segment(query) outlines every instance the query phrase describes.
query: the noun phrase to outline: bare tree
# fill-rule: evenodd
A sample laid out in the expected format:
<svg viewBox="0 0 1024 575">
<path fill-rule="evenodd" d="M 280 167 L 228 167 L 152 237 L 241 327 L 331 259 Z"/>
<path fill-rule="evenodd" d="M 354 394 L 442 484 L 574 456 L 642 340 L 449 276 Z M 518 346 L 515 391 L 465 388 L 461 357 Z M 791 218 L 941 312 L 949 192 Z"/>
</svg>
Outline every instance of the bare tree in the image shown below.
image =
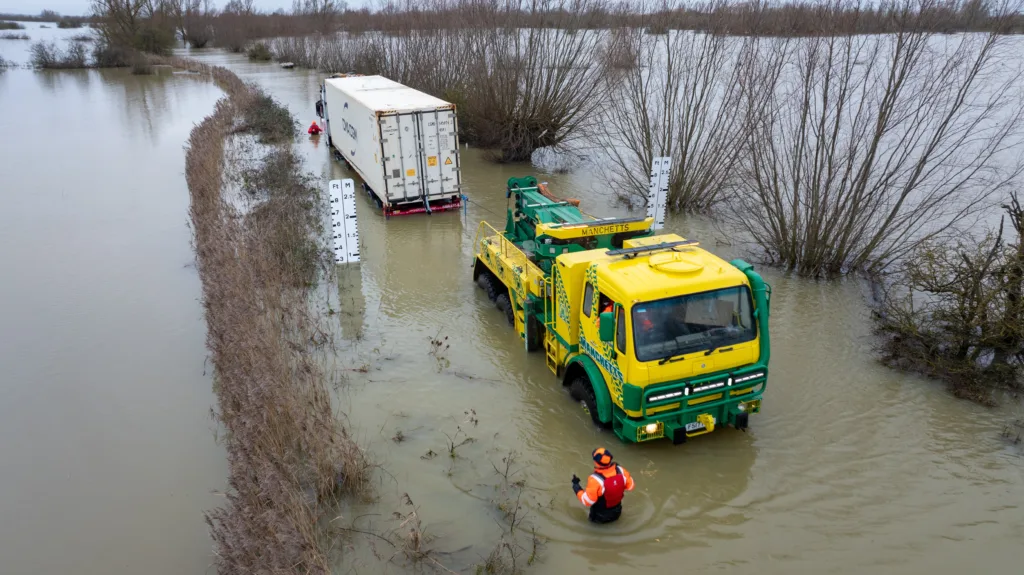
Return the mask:
<svg viewBox="0 0 1024 575">
<path fill-rule="evenodd" d="M 257 13 L 253 0 L 230 0 L 225 5 L 216 21 L 214 33 L 214 39 L 217 46 L 225 48 L 235 52 L 242 52 L 250 41 L 256 37 L 255 29 Z"/>
<path fill-rule="evenodd" d="M 558 28 L 526 28 L 517 1 L 505 2 L 503 9 L 485 14 L 478 23 L 479 31 L 474 37 L 470 74 L 462 84 L 460 122 L 465 122 L 467 138 L 483 147 L 500 148 L 499 160 L 510 162 L 527 161 L 537 148 L 558 146 L 577 134 L 598 107 L 603 88 L 602 69 L 594 59 L 600 33 L 587 27 L 591 13 L 603 4 L 589 0 L 533 0 L 528 7 L 528 15 L 559 14 Z"/>
<path fill-rule="evenodd" d="M 600 32 L 587 28 L 594 10 L 604 5 L 596 0 L 534 0 L 524 7 L 518 0 L 407 0 L 401 3 L 389 2 L 378 12 L 386 30 L 381 34 L 333 37 L 325 40 L 288 39 L 275 42 L 275 50 L 289 60 L 330 71 L 378 74 L 456 103 L 459 111 L 460 136 L 467 142 L 498 150 L 497 159 L 511 162 L 528 160 L 536 148 L 559 145 L 578 133 L 585 122 L 590 121 L 603 93 L 602 70 L 594 58 Z M 559 14 L 558 23 L 565 28 L 531 28 L 526 23 L 547 14 Z"/>
<path fill-rule="evenodd" d="M 96 26 L 102 45 L 119 49 L 135 50 L 158 54 L 168 53 L 173 45 L 176 28 L 172 0 L 92 0 L 92 12 L 97 20 Z"/>
<path fill-rule="evenodd" d="M 211 0 L 169 0 L 169 6 L 175 18 L 182 41 L 194 48 L 202 48 L 209 43 L 213 35 L 213 19 L 216 14 L 216 10 Z"/>
<path fill-rule="evenodd" d="M 609 98 L 604 117 L 601 141 L 608 156 L 609 176 L 621 198 L 631 205 L 645 202 L 653 157 L 664 156 L 673 158 L 668 201 L 670 209 L 689 212 L 708 212 L 722 197 L 740 154 L 745 117 L 741 112 L 744 77 L 752 68 L 743 63 L 755 54 L 757 39 L 731 37 L 714 33 L 672 31 L 665 34 L 648 34 L 645 27 L 616 29 L 610 36 L 605 63 L 609 70 Z M 677 9 L 675 5 L 663 2 L 656 5 L 659 13 Z M 719 7 L 707 4 L 702 10 L 714 14 Z"/>
<path fill-rule="evenodd" d="M 308 20 L 307 28 L 324 34 L 336 31 L 340 21 L 340 16 L 347 8 L 347 3 L 342 0 L 293 0 L 293 14 Z"/>
<path fill-rule="evenodd" d="M 937 36 L 924 21 L 932 0 L 905 0 L 892 12 L 898 32 L 887 36 L 838 36 L 825 20 L 820 36 L 780 42 L 788 45 L 780 75 L 760 74 L 769 81 L 748 91 L 749 98 L 768 97 L 767 107 L 753 117 L 737 181 L 738 200 L 732 203 L 731 221 L 748 232 L 770 261 L 808 275 L 836 275 L 854 270 L 879 271 L 930 239 L 954 228 L 985 208 L 987 199 L 1019 176 L 1022 110 L 1019 97 L 1021 68 L 1005 38 L 996 33 Z M 779 61 L 768 58 L 761 65 L 780 66 Z M 841 4 L 851 10 L 860 4 Z"/>
</svg>

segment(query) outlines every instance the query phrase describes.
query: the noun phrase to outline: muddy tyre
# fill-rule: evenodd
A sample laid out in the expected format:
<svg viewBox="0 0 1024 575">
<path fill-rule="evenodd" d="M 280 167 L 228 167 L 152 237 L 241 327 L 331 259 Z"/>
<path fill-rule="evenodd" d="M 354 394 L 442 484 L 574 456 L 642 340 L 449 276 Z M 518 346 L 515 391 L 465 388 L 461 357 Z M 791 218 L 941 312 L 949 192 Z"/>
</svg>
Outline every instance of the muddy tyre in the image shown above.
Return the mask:
<svg viewBox="0 0 1024 575">
<path fill-rule="evenodd" d="M 514 326 L 514 315 L 512 303 L 507 293 L 501 293 L 496 298 L 496 307 L 504 313 L 509 324 Z"/>
<path fill-rule="evenodd" d="M 478 284 L 483 290 L 491 301 L 496 301 L 497 293 L 493 276 L 488 272 L 482 272 L 478 278 Z"/>
<path fill-rule="evenodd" d="M 544 334 L 544 329 L 533 314 L 527 316 L 526 323 L 526 337 L 527 351 L 530 352 L 536 351 L 542 347 Z"/>
<path fill-rule="evenodd" d="M 570 395 L 582 403 L 594 423 L 601 428 L 606 429 L 611 426 L 601 421 L 597 409 L 595 393 L 591 383 L 588 378 L 584 376 L 580 376 L 574 380 L 570 387 Z"/>
</svg>

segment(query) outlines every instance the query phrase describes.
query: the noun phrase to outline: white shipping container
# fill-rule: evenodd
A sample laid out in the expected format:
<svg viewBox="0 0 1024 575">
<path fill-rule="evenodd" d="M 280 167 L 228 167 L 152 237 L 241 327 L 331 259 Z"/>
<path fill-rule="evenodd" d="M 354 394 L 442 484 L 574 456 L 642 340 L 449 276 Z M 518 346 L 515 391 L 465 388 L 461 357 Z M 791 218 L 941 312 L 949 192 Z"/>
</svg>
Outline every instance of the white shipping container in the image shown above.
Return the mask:
<svg viewBox="0 0 1024 575">
<path fill-rule="evenodd" d="M 323 114 L 330 143 L 364 181 L 388 213 L 427 211 L 458 208 L 461 196 L 456 113 L 455 105 L 380 76 L 350 76 L 325 79 L 322 89 Z"/>
</svg>

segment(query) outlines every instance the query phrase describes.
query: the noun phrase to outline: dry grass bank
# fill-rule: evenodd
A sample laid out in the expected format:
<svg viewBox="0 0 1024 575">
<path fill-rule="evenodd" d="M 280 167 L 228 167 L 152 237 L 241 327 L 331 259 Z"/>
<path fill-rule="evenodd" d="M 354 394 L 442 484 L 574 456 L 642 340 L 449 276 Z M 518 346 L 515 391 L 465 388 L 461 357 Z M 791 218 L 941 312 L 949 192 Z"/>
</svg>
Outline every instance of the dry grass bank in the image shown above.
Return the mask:
<svg viewBox="0 0 1024 575">
<path fill-rule="evenodd" d="M 207 342 L 214 370 L 218 418 L 230 465 L 225 505 L 206 514 L 215 546 L 217 571 L 222 574 L 261 573 L 328 573 L 330 545 L 320 526 L 326 513 L 335 509 L 339 497 L 366 489 L 369 470 L 365 456 L 333 412 L 324 370 L 316 355 L 324 342 L 318 318 L 308 305 L 311 274 L 317 273 L 317 190 L 303 174 L 290 146 L 294 133 L 266 116 L 279 116 L 283 108 L 227 70 L 177 58 L 159 58 L 153 64 L 168 64 L 209 76 L 226 94 L 209 117 L 191 131 L 186 158 L 186 177 L 191 197 L 190 213 L 208 331 Z M 225 159 L 225 143 L 237 133 L 252 133 L 269 146 L 259 164 L 243 167 L 246 186 L 261 188 L 258 206 L 245 215 L 221 193 L 231 174 Z"/>
<path fill-rule="evenodd" d="M 372 466 L 332 409 L 322 352 L 327 352 L 330 330 L 310 305 L 323 266 L 333 265 L 317 239 L 322 237 L 321 201 L 315 179 L 303 173 L 291 146 L 295 133 L 295 121 L 278 102 L 225 69 L 178 58 L 152 58 L 153 65 L 169 65 L 207 76 L 227 94 L 206 119 L 192 130 L 186 156 L 186 177 L 191 197 L 190 212 L 208 330 L 207 344 L 214 369 L 218 421 L 223 425 L 229 464 L 228 490 L 225 504 L 207 514 L 220 574 L 263 573 L 329 573 L 338 560 L 336 543 L 341 534 L 367 536 L 366 545 L 381 562 L 450 573 L 445 554 L 433 547 L 411 499 L 403 495 L 400 509 L 391 515 L 394 527 L 368 531 L 336 516 L 342 504 L 368 492 Z M 523 483 L 508 480 L 515 454 L 508 455 L 493 500 L 502 518 L 500 536 L 481 565 L 473 559 L 465 568 L 490 573 L 518 573 L 536 561 L 541 541 L 529 521 Z M 472 440 L 450 445 L 451 465 L 455 465 L 458 447 Z M 466 425 L 476 425 L 475 413 L 467 412 Z"/>
</svg>

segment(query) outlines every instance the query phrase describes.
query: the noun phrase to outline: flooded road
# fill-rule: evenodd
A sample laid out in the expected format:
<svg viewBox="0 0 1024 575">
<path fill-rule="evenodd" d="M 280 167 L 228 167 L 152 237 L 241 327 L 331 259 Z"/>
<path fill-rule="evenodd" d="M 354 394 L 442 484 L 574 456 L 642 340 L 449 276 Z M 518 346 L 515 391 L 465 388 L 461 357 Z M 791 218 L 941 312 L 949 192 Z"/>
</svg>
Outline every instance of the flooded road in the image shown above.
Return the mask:
<svg viewBox="0 0 1024 575">
<path fill-rule="evenodd" d="M 500 534 L 496 466 L 513 453 L 512 477 L 526 483 L 527 521 L 545 541 L 535 573 L 709 570 L 730 573 L 1016 573 L 1024 554 L 1024 457 L 998 437 L 1019 406 L 990 410 L 952 398 L 940 385 L 885 369 L 875 362 L 863 289 L 857 282 L 812 282 L 763 271 L 773 288 L 771 375 L 762 410 L 746 433 L 727 429 L 676 447 L 664 442 L 629 447 L 593 427 L 536 354 L 527 354 L 499 311 L 471 281 L 472 242 L 481 219 L 500 227 L 505 217 L 504 181 L 533 171 L 527 166 L 494 166 L 477 150 L 465 150 L 461 165 L 470 203 L 466 212 L 383 219 L 364 195 L 358 200 L 363 263 L 338 269 L 340 289 L 330 291 L 340 334 L 338 399 L 354 431 L 382 466 L 377 501 L 345 512 L 360 529 L 384 529 L 408 492 L 436 548 L 454 568 L 482 560 Z M 20 135 L 1 144 L 6 180 L 0 223 L 4 269 L 2 339 L 5 399 L 0 405 L 0 553 L 2 572 L 205 573 L 211 551 L 201 511 L 214 505 L 225 466 L 207 415 L 214 400 L 203 367 L 204 354 L 198 279 L 190 268 L 182 146 L 192 125 L 211 110 L 217 90 L 185 77 L 136 78 L 119 73 L 41 74 L 19 70 L 0 75 L 3 133 Z M 591 449 L 605 444 L 637 480 L 618 524 L 591 525 L 570 491 L 570 477 L 589 472 Z M 197 55 L 260 84 L 289 107 L 304 127 L 312 120 L 319 75 L 246 62 L 245 57 L 209 52 Z M 621 214 L 587 168 L 570 175 L 543 175 L 557 194 L 582 198 L 586 211 L 603 216 Z M 676 218 L 667 227 L 726 257 L 736 255 L 707 221 Z M 325 140 L 299 144 L 311 169 L 326 179 L 353 177 L 325 150 Z M 337 570 L 376 573 L 383 569 L 363 544 Z M 66 133 L 34 130 L 41 120 L 63 126 L 71 115 L 80 120 Z M 447 441 L 473 437 L 449 458 Z M 431 354 L 433 338 L 445 340 L 446 350 Z"/>
<path fill-rule="evenodd" d="M 7 574 L 64 573 L 107 575 L 114 573 L 205 573 L 213 559 L 202 512 L 221 501 L 212 491 L 223 488 L 226 466 L 223 451 L 215 444 L 210 412 L 214 399 L 205 369 L 205 331 L 187 223 L 189 199 L 183 176 L 183 144 L 194 122 L 208 114 L 220 94 L 212 85 L 181 76 L 132 77 L 126 70 L 43 73 L 19 69 L 0 72 L 0 261 L 3 269 L 0 298 L 0 572 Z"/>
<path fill-rule="evenodd" d="M 501 228 L 505 217 L 504 180 L 531 172 L 529 166 L 494 166 L 477 150 L 463 150 L 463 179 L 471 200 L 467 213 L 383 219 L 364 195 L 358 204 L 363 262 L 340 270 L 339 324 L 345 337 L 341 364 L 347 380 L 340 394 L 351 422 L 387 470 L 381 503 L 359 512 L 386 515 L 400 507 L 392 491 L 410 493 L 441 550 L 458 549 L 498 538 L 494 467 L 513 451 L 532 506 L 529 519 L 546 541 L 537 573 L 622 572 L 623 568 L 712 570 L 733 573 L 937 573 L 1017 571 L 1024 553 L 1024 459 L 998 435 L 1020 406 L 991 410 L 954 399 L 938 384 L 886 369 L 875 362 L 863 286 L 857 282 L 814 282 L 763 271 L 774 288 L 772 374 L 762 410 L 747 433 L 728 429 L 677 447 L 663 443 L 627 447 L 594 428 L 545 366 L 542 354 L 527 354 L 501 314 L 471 280 L 472 242 L 481 219 Z M 606 444 L 636 477 L 638 490 L 627 497 L 624 517 L 614 526 L 593 527 L 571 494 L 570 475 L 588 473 L 590 450 Z M 215 54 L 203 58 L 229 67 L 245 79 L 259 83 L 291 108 L 304 127 L 312 120 L 318 75 L 246 62 L 243 57 Z M 583 208 L 602 216 L 623 214 L 586 168 L 572 175 L 543 175 L 557 194 L 584 199 Z M 737 255 L 708 222 L 675 218 L 666 226 L 726 257 Z M 308 165 L 328 178 L 354 177 L 339 162 L 330 160 L 323 143 L 305 143 Z M 446 443 L 461 430 L 474 439 L 448 458 Z M 431 356 L 430 339 L 446 337 L 447 352 Z"/>
</svg>

